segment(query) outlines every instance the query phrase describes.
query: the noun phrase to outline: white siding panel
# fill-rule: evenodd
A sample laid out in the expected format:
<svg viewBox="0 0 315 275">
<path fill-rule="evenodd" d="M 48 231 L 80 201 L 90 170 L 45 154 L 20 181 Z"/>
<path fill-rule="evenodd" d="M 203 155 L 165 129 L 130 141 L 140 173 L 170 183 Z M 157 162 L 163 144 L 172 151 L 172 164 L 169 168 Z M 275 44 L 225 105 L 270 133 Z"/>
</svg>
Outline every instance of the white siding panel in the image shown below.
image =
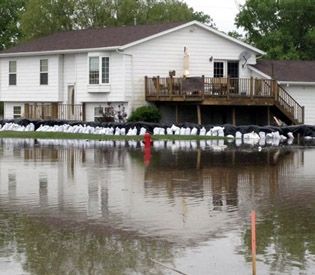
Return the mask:
<svg viewBox="0 0 315 275">
<path fill-rule="evenodd" d="M 200 76 L 205 75 L 207 78 L 213 76 L 213 62 L 209 61 L 210 57 L 220 60 L 238 60 L 241 53 L 246 49 L 241 46 L 234 43 L 198 27 L 189 27 L 178 31 L 152 40 L 133 47 L 125 51 L 133 55 L 134 77 L 134 104 L 137 106 L 145 103 L 144 86 L 144 79 L 145 75 L 150 76 L 160 75 L 162 77 L 167 77 L 170 70 L 176 70 L 176 76 L 183 76 L 183 65 L 184 47 L 187 47 L 190 55 L 190 76 Z M 246 65 L 244 69 L 240 64 L 240 77 L 250 77 Z M 247 62 L 252 64 L 256 64 L 255 56 Z"/>
<path fill-rule="evenodd" d="M 71 54 L 69 54 L 64 56 L 64 64 L 63 69 L 64 73 L 63 86 L 63 92 L 61 98 L 61 99 L 64 103 L 68 103 L 68 86 L 73 85 L 75 85 L 76 79 L 76 72 L 75 55 Z M 76 102 L 76 98 L 75 96 L 75 100 Z"/>
<path fill-rule="evenodd" d="M 306 86 L 298 85 L 300 86 L 292 85 L 288 86 L 288 87 L 284 85 L 284 89 L 289 92 L 289 93 L 300 105 L 305 106 L 305 124 L 315 125 L 315 85 L 311 86 Z"/>
<path fill-rule="evenodd" d="M 11 59 L 5 58 L 1 59 L 0 77 L 1 93 L 0 99 L 3 101 L 24 101 L 22 102 L 32 101 L 41 102 L 39 101 L 51 102 L 59 100 L 59 74 L 58 55 L 54 56 L 46 56 L 26 57 L 22 57 Z M 40 59 L 45 59 L 48 58 L 49 68 L 48 67 L 49 73 L 48 85 L 40 85 Z M 17 60 L 17 85 L 13 86 L 9 86 L 8 79 L 8 75 L 9 67 L 8 69 L 9 60 Z"/>
</svg>

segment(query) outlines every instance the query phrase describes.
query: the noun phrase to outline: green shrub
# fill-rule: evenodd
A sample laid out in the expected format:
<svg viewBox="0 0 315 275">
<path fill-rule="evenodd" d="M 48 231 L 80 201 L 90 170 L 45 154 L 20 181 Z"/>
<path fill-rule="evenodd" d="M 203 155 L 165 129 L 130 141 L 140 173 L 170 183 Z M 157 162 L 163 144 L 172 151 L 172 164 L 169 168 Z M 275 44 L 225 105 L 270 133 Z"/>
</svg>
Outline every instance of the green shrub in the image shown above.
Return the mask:
<svg viewBox="0 0 315 275">
<path fill-rule="evenodd" d="M 128 122 L 133 122 L 142 121 L 147 122 L 151 122 L 158 123 L 161 117 L 159 110 L 155 107 L 151 106 L 142 106 L 133 111 L 128 119 Z"/>
</svg>

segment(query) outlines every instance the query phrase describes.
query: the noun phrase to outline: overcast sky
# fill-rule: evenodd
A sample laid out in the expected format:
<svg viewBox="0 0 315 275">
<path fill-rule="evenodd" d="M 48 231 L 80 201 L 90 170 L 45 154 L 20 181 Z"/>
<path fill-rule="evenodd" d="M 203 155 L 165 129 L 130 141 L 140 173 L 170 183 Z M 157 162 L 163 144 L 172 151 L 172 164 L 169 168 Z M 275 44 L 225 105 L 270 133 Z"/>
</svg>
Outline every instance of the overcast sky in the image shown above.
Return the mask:
<svg viewBox="0 0 315 275">
<path fill-rule="evenodd" d="M 238 7 L 237 9 L 238 4 L 244 4 L 245 0 L 183 0 L 181 1 L 186 2 L 189 6 L 193 7 L 195 11 L 202 11 L 205 13 L 210 15 L 213 19 L 215 23 L 219 30 L 226 32 L 236 30 L 236 26 L 234 24 L 234 19 L 238 11 Z"/>
</svg>

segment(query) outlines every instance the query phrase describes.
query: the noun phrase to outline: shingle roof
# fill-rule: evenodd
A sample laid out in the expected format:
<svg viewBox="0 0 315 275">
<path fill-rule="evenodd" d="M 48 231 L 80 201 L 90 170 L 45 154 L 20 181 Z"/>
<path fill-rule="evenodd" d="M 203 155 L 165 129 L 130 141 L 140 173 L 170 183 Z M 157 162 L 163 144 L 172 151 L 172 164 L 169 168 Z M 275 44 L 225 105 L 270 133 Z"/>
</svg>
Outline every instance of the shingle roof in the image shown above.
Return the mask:
<svg viewBox="0 0 315 275">
<path fill-rule="evenodd" d="M 150 25 L 127 26 L 123 27 L 110 27 L 94 29 L 77 30 L 75 31 L 59 32 L 27 42 L 21 44 L 9 49 L 0 52 L 1 54 L 33 52 L 67 50 L 81 49 L 98 48 L 120 46 L 128 44 L 170 29 L 182 25 L 183 23 L 176 22 L 178 23 L 169 23 Z"/>
<path fill-rule="evenodd" d="M 315 60 L 311 61 L 291 60 L 286 60 L 282 61 L 278 60 L 261 60 L 253 67 L 262 72 L 270 76 L 279 81 L 305 82 L 315 82 Z"/>
</svg>

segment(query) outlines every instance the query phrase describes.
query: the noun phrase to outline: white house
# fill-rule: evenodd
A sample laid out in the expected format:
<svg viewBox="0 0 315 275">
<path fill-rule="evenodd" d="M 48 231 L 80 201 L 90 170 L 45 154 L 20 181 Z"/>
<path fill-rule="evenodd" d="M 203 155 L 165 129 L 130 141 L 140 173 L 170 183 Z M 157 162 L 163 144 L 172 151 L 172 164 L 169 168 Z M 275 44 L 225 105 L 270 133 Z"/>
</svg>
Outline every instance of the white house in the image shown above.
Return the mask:
<svg viewBox="0 0 315 275">
<path fill-rule="evenodd" d="M 263 56 L 264 52 L 196 21 L 186 23 L 173 23 L 138 26 L 116 27 L 60 32 L 24 43 L 0 53 L 0 101 L 4 101 L 4 118 L 48 118 L 76 119 L 92 121 L 106 115 L 129 113 L 135 108 L 151 101 L 161 109 L 164 121 L 193 121 L 201 123 L 249 123 L 268 124 L 274 114 L 291 123 L 302 123 L 302 107 L 282 99 L 284 92 L 278 90 L 273 81 L 259 75 L 260 80 L 254 80 L 251 76 L 256 76 L 252 69 L 256 64 L 256 58 Z"/>
</svg>

